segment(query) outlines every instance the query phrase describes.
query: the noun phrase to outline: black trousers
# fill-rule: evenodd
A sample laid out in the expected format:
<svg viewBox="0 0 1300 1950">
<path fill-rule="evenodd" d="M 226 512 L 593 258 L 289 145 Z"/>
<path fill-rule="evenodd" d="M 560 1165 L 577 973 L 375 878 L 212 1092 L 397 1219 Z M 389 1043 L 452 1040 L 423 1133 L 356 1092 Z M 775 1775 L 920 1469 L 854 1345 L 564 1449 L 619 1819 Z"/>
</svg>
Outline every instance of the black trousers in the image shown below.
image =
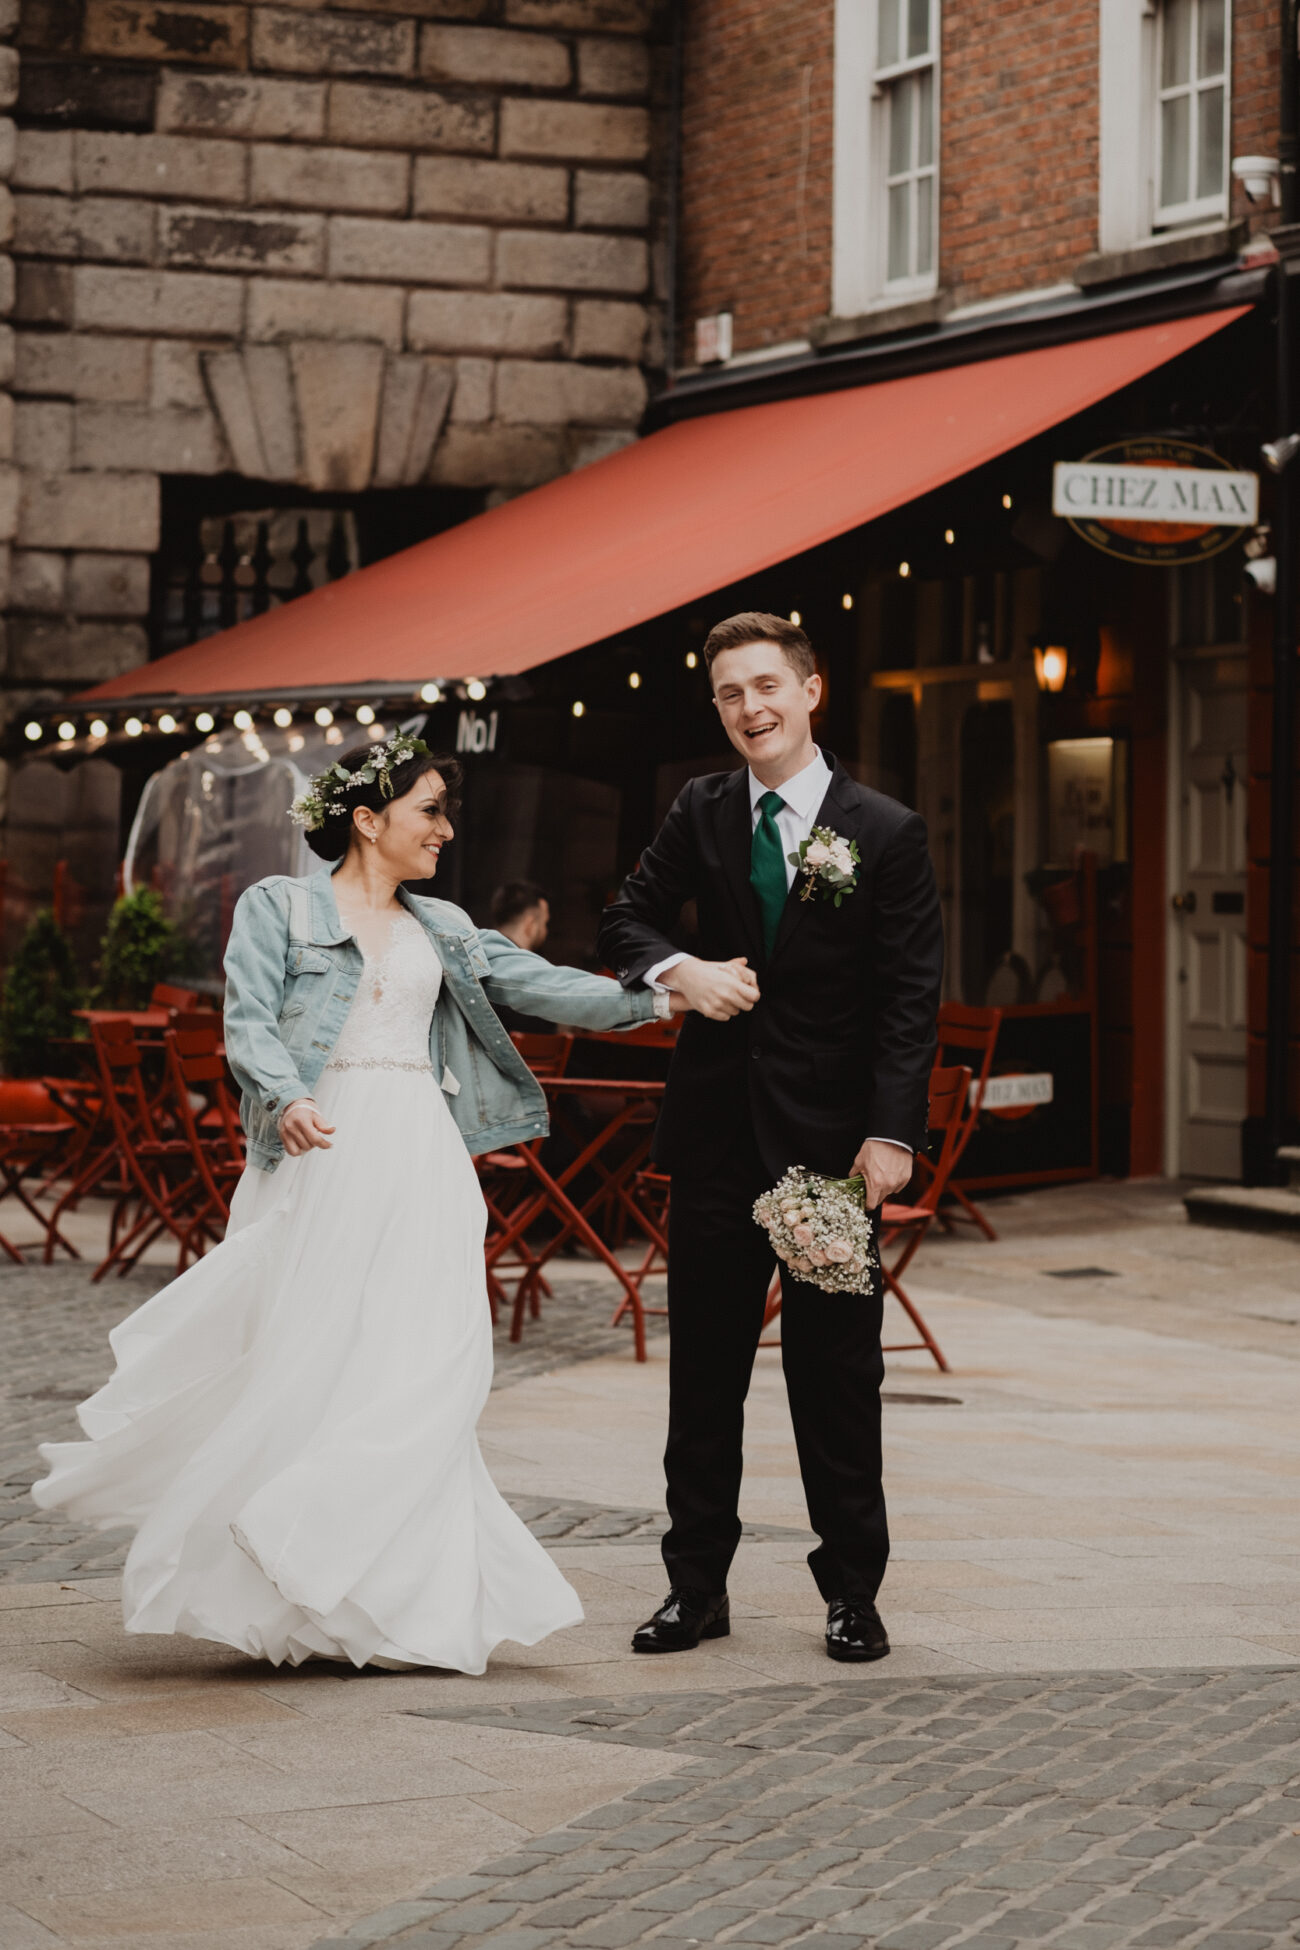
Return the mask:
<svg viewBox="0 0 1300 1950">
<path fill-rule="evenodd" d="M 722 1593 L 741 1532 L 739 1516 L 744 1407 L 775 1258 L 752 1214 L 753 1202 L 772 1182 L 747 1127 L 702 1170 L 673 1173 L 669 1240 L 670 1406 L 665 1466 L 670 1527 L 662 1548 L 672 1585 Z M 810 1522 L 821 1541 L 808 1560 L 822 1597 L 873 1601 L 884 1575 L 889 1547 L 881 1474 L 882 1294 L 826 1294 L 783 1269 L 780 1326 L 783 1367 Z"/>
</svg>

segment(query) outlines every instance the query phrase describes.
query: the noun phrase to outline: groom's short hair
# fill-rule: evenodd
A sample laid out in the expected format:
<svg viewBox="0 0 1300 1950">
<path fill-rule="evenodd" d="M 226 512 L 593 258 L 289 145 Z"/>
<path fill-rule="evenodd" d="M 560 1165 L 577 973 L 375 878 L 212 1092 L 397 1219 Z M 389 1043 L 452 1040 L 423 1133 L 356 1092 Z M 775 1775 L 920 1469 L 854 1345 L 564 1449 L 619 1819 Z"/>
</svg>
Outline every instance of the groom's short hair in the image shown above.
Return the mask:
<svg viewBox="0 0 1300 1950">
<path fill-rule="evenodd" d="M 815 674 L 815 658 L 809 638 L 801 628 L 786 619 L 764 612 L 742 612 L 719 623 L 708 633 L 703 652 L 706 666 L 711 673 L 714 660 L 720 653 L 756 643 L 770 642 L 776 644 L 802 681 Z"/>
</svg>

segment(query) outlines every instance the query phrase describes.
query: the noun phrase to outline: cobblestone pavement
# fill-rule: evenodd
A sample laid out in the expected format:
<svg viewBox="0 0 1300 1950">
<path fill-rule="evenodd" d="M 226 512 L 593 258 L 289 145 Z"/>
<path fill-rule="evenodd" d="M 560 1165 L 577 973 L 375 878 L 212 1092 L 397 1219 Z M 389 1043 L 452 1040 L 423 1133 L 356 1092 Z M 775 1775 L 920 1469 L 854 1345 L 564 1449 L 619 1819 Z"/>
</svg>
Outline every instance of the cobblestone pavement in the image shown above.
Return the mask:
<svg viewBox="0 0 1300 1950">
<path fill-rule="evenodd" d="M 1266 1950 L 1300 1941 L 1300 1672 L 1259 1669 L 1233 1672 L 1145 1671 L 968 1680 L 887 1681 L 877 1670 L 820 1684 L 418 1711 L 414 1716 L 666 1749 L 681 1754 L 684 1767 L 480 1867 L 318 1943 L 314 1950 L 349 1950 L 383 1941 L 412 1950 L 541 1950 L 548 1944 L 606 1950 L 651 1943 L 817 1946 L 817 1950 L 1009 1950 L 1033 1943 L 1068 1949 Z"/>
<path fill-rule="evenodd" d="M 114 1326 L 168 1281 L 168 1269 L 149 1268 L 93 1287 L 86 1265 L 0 1268 L 0 1580 L 43 1581 L 115 1574 L 122 1566 L 130 1534 L 124 1531 L 97 1532 L 34 1508 L 27 1492 L 41 1469 L 36 1444 L 76 1438 L 75 1405 L 100 1386 L 112 1368 L 107 1336 Z M 511 1344 L 505 1321 L 496 1329 L 494 1388 L 508 1387 L 533 1376 L 619 1349 L 623 1332 L 608 1326 L 615 1305 L 611 1280 L 584 1278 L 580 1262 L 568 1262 L 553 1271 L 553 1296 L 545 1301 L 541 1320 L 527 1322 L 521 1343 Z M 655 1513 L 641 1509 L 607 1511 L 585 1503 L 561 1505 L 549 1499 L 519 1499 L 538 1508 L 520 1511 L 549 1541 L 583 1537 L 640 1541 L 659 1536 L 663 1523 Z M 649 1334 L 663 1333 L 667 1322 L 653 1315 L 646 1321 Z M 777 1536 L 801 1536 L 799 1531 L 775 1530 Z"/>
</svg>

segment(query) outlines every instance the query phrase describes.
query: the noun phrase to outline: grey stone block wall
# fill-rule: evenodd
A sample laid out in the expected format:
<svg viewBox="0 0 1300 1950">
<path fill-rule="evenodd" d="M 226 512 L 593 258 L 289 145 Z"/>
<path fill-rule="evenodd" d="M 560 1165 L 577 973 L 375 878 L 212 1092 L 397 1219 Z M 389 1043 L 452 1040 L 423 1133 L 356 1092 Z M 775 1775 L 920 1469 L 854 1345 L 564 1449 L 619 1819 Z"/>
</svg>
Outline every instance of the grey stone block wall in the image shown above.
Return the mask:
<svg viewBox="0 0 1300 1950">
<path fill-rule="evenodd" d="M 11 320 L 0 343 L 0 531 L 9 632 L 3 679 L 5 713 L 128 667 L 145 655 L 150 555 L 158 546 L 162 476 L 231 474 L 311 488 L 437 485 L 509 496 L 633 438 L 661 342 L 652 250 L 660 220 L 657 95 L 666 87 L 666 23 L 653 13 L 662 0 L 390 0 L 314 5 L 27 0 L 0 0 L 0 174 L 11 185 L 0 193 L 0 307 Z"/>
</svg>

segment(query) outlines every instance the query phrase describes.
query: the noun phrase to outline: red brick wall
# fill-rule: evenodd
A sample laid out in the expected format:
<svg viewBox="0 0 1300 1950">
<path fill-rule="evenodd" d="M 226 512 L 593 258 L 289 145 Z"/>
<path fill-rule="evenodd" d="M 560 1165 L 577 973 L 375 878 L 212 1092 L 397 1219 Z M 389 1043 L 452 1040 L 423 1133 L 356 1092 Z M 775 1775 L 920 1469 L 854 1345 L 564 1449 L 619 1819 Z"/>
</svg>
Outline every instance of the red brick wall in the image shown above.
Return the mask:
<svg viewBox="0 0 1300 1950">
<path fill-rule="evenodd" d="M 1069 279 L 1073 264 L 1097 246 L 1098 0 L 1052 0 L 1027 9 L 1023 0 L 946 0 L 942 7 L 940 283 L 962 304 Z"/>
<path fill-rule="evenodd" d="M 696 0 L 688 15 L 683 98 L 679 361 L 694 363 L 693 320 L 716 311 L 731 310 L 738 353 L 802 337 L 830 305 L 833 123 L 833 0 Z M 942 0 L 940 281 L 960 305 L 1068 280 L 1077 261 L 1097 247 L 1098 7 L 1089 0 Z M 1235 0 L 1231 154 L 1276 154 L 1277 33 L 1275 0 Z M 1242 189 L 1233 186 L 1233 216 L 1249 211 Z M 1271 219 L 1254 210 L 1257 228 Z"/>
<path fill-rule="evenodd" d="M 804 336 L 812 319 L 828 312 L 830 300 L 833 79 L 833 0 L 696 0 L 688 10 L 683 86 L 679 360 L 694 363 L 694 318 L 728 309 L 734 314 L 735 350 L 759 348 Z"/>
</svg>

